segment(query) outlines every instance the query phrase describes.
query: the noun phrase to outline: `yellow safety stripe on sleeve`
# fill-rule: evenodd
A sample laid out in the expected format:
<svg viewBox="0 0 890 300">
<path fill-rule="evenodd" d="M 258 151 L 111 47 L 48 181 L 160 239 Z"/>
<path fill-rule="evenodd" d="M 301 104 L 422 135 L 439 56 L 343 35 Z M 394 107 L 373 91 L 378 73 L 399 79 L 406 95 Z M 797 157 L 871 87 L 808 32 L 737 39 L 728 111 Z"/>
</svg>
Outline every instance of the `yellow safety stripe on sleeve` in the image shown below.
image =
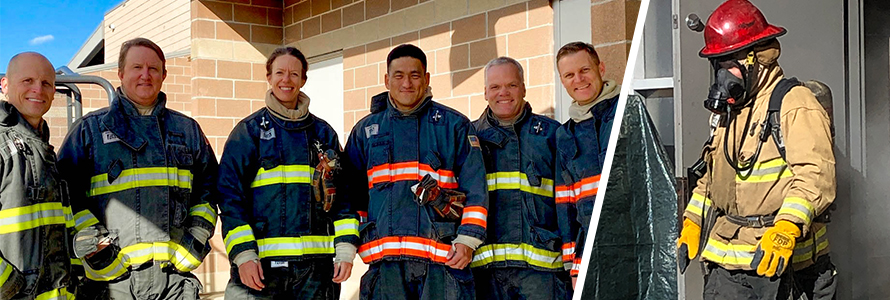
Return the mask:
<svg viewBox="0 0 890 300">
<path fill-rule="evenodd" d="M 813 238 L 809 238 L 803 241 L 796 243 L 792 260 L 794 264 L 817 258 L 814 255 L 827 248 L 829 244 L 826 227 L 823 227 L 816 232 Z M 813 244 L 816 243 L 816 251 L 813 251 Z"/>
<path fill-rule="evenodd" d="M 122 249 L 112 264 L 101 270 L 94 270 L 87 264 L 84 265 L 87 277 L 94 280 L 101 281 L 108 281 L 113 280 L 125 274 L 128 269 L 133 266 L 138 266 L 150 262 L 170 262 L 179 272 L 189 272 L 199 267 L 201 262 L 195 253 L 190 253 L 187 248 L 172 241 L 165 242 L 141 243 L 129 246 Z"/>
<path fill-rule="evenodd" d="M 311 183 L 314 168 L 307 165 L 281 165 L 266 171 L 266 168 L 260 168 L 254 180 L 251 184 L 251 188 L 253 188 L 275 184 L 299 183 L 306 184 Z"/>
<path fill-rule="evenodd" d="M 333 242 L 333 237 L 329 236 L 303 236 L 301 237 L 282 237 L 261 239 L 257 240 L 258 248 L 258 254 L 259 258 L 272 257 L 293 256 L 297 256 L 317 254 L 335 254 Z"/>
<path fill-rule="evenodd" d="M 750 183 L 763 182 L 773 182 L 781 178 L 787 178 L 793 176 L 793 174 L 785 161 L 781 158 L 775 159 L 760 163 L 756 163 L 749 174 L 737 174 L 736 179 L 737 182 L 746 182 Z"/>
<path fill-rule="evenodd" d="M 515 261 L 525 262 L 533 266 L 550 269 L 560 269 L 564 268 L 563 263 L 560 258 L 561 253 L 537 248 L 528 244 L 523 243 L 519 244 L 494 244 L 484 245 L 475 251 L 470 267 L 480 267 L 494 262 Z"/>
<path fill-rule="evenodd" d="M 82 266 L 82 261 L 80 259 L 76 258 L 70 258 L 70 263 L 71 265 Z"/>
<path fill-rule="evenodd" d="M 34 300 L 75 300 L 75 295 L 69 292 L 68 292 L 67 288 L 63 287 L 39 294 Z"/>
<path fill-rule="evenodd" d="M 7 281 L 11 275 L 14 270 L 14 268 L 11 264 L 0 258 L 0 287 L 2 287 Z"/>
<path fill-rule="evenodd" d="M 815 210 L 811 203 L 804 199 L 796 197 L 789 197 L 785 198 L 783 203 L 777 214 L 778 215 L 786 214 L 794 216 L 803 220 L 804 224 L 809 224 L 813 218 L 815 214 Z"/>
<path fill-rule="evenodd" d="M 0 210 L 0 234 L 4 234 L 18 232 L 35 228 L 42 226 L 62 224 L 67 225 L 68 221 L 71 220 L 70 208 L 63 207 L 62 202 L 47 202 L 27 206 L 11 208 Z"/>
<path fill-rule="evenodd" d="M 750 269 L 750 265 L 753 259 L 756 246 L 752 245 L 735 245 L 730 243 L 728 244 L 712 239 L 708 239 L 706 246 L 701 255 L 703 259 L 722 265 L 732 265 L 746 269 Z"/>
<path fill-rule="evenodd" d="M 349 218 L 347 219 L 343 219 L 334 221 L 335 233 L 335 238 L 338 238 L 342 236 L 353 235 L 358 236 L 359 234 L 358 228 L 359 224 L 358 220 L 353 218 Z"/>
<path fill-rule="evenodd" d="M 99 223 L 97 218 L 88 210 L 83 210 L 74 215 L 75 229 L 77 231 L 83 230 L 85 228 Z"/>
<path fill-rule="evenodd" d="M 547 197 L 554 197 L 554 180 L 546 178 L 541 178 L 541 182 L 540 186 L 533 186 L 529 183 L 527 174 L 517 171 L 512 172 L 499 172 L 486 174 L 487 182 L 489 191 L 502 190 L 519 190 L 530 193 Z"/>
<path fill-rule="evenodd" d="M 96 175 L 91 178 L 91 188 L 87 193 L 87 197 L 100 195 L 137 188 L 144 187 L 162 186 L 177 187 L 185 189 L 191 189 L 193 175 L 189 170 L 185 169 L 181 170 L 175 167 L 148 167 L 146 168 L 136 168 L 123 170 L 113 183 L 109 183 L 107 174 Z"/>
<path fill-rule="evenodd" d="M 232 249 L 238 244 L 256 241 L 250 225 L 241 225 L 229 231 L 224 239 L 226 247 L 227 253 L 231 254 Z"/>
<path fill-rule="evenodd" d="M 216 224 L 217 218 L 217 212 L 209 204 L 206 203 L 193 206 L 190 209 L 189 215 L 192 216 L 202 218 L 206 220 L 211 223 L 215 228 Z"/>
<path fill-rule="evenodd" d="M 693 192 L 690 202 L 687 206 L 686 211 L 701 217 L 704 211 L 705 211 L 713 205 L 712 200 L 702 195 Z"/>
</svg>

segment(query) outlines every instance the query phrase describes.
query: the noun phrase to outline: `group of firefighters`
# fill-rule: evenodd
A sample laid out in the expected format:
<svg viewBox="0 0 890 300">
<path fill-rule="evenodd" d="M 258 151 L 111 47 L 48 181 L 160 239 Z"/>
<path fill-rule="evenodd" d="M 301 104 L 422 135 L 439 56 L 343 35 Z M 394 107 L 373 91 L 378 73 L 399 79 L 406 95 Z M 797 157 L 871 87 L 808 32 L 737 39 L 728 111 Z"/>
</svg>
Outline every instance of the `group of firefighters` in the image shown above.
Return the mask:
<svg viewBox="0 0 890 300">
<path fill-rule="evenodd" d="M 602 79 L 606 67 L 591 44 L 576 42 L 561 47 L 555 57 L 561 83 L 573 100 L 564 125 L 536 113 L 526 100 L 522 64 L 509 57 L 494 58 L 484 68 L 484 95 L 489 107 L 474 121 L 433 99 L 425 53 L 410 43 L 393 48 L 386 58 L 385 91 L 370 98 L 370 113 L 353 126 L 344 149 L 331 125 L 309 112 L 310 97 L 300 91 L 307 81 L 308 61 L 298 49 L 284 46 L 270 54 L 265 67 L 269 89 L 264 96 L 266 105 L 237 124 L 229 136 L 219 163 L 197 121 L 166 107 L 167 96 L 160 91 L 166 75 L 164 51 L 149 39 L 137 38 L 122 44 L 117 68 L 121 84 L 110 106 L 88 114 L 72 126 L 56 156 L 44 116 L 53 101 L 56 76 L 48 59 L 31 51 L 12 57 L 2 84 L 7 100 L 0 103 L 0 299 L 168 299 L 197 299 L 202 285 L 192 273 L 210 251 L 209 240 L 220 219 L 226 251 L 233 268 L 224 296 L 233 299 L 339 299 L 340 284 L 350 277 L 356 253 L 370 266 L 361 281 L 361 299 L 568 299 L 572 294 L 591 217 L 621 88 L 615 81 Z M 746 0 L 728 0 L 709 17 L 702 56 L 712 61 L 716 80 L 705 106 L 713 111 L 711 136 L 703 151 L 704 170 L 684 215 L 683 229 L 678 242 L 681 267 L 699 255 L 706 264 L 706 299 L 787 299 L 802 292 L 812 299 L 830 299 L 834 293 L 834 267 L 829 260 L 823 214 L 834 199 L 834 164 L 829 117 L 807 89 L 786 84 L 777 61 L 782 28 L 767 24 L 760 11 Z M 779 110 L 769 102 L 778 86 L 786 86 Z"/>
</svg>

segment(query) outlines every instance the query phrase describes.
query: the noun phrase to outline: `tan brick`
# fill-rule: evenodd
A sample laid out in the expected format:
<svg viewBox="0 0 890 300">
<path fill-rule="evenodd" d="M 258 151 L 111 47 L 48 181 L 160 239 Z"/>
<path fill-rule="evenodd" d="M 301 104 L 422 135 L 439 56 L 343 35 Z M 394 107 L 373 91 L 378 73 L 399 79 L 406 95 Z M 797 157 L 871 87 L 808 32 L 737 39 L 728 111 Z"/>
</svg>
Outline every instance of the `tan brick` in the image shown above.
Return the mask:
<svg viewBox="0 0 890 300">
<path fill-rule="evenodd" d="M 355 86 L 355 74 L 354 70 L 350 69 L 344 71 L 343 80 L 343 89 L 345 90 L 349 90 L 354 88 Z"/>
<path fill-rule="evenodd" d="M 352 127 L 354 126 L 356 122 L 355 117 L 355 113 L 353 112 L 344 112 L 344 119 L 343 117 L 344 123 L 344 131 L 348 133 L 351 132 Z"/>
<path fill-rule="evenodd" d="M 246 62 L 241 62 L 225 61 L 221 60 L 217 62 L 217 77 L 221 78 L 232 79 L 236 79 L 251 80 L 251 64 Z"/>
<path fill-rule="evenodd" d="M 301 23 L 297 23 L 290 26 L 285 27 L 284 32 L 284 36 L 285 44 L 289 44 L 301 40 L 302 36 L 302 28 Z"/>
<path fill-rule="evenodd" d="M 426 28 L 435 24 L 435 4 L 430 2 L 426 3 L 421 3 L 425 1 L 420 1 L 421 4 L 412 6 L 404 10 L 405 24 L 405 28 L 411 29 Z"/>
<path fill-rule="evenodd" d="M 472 14 L 489 11 L 494 9 L 500 7 L 504 6 L 505 0 L 474 0 L 469 2 L 469 13 Z"/>
<path fill-rule="evenodd" d="M 371 65 L 355 69 L 355 87 L 358 88 L 373 86 L 378 84 L 382 80 L 379 78 L 384 71 L 378 70 L 377 64 Z"/>
<path fill-rule="evenodd" d="M 627 35 L 625 3 L 625 1 L 611 1 L 593 5 L 591 7 L 591 17 L 592 39 L 592 44 L 610 43 L 626 39 Z"/>
<path fill-rule="evenodd" d="M 410 44 L 417 45 L 419 34 L 417 31 L 414 31 L 398 36 L 392 38 L 392 45 L 395 46 L 403 44 Z"/>
<path fill-rule="evenodd" d="M 265 64 L 261 63 L 252 63 L 252 74 L 251 79 L 255 81 L 260 80 L 266 80 L 266 73 Z"/>
<path fill-rule="evenodd" d="M 174 76 L 172 76 L 168 76 L 166 81 L 171 83 L 180 84 L 189 84 L 191 80 L 191 76 L 172 75 Z M 174 80 L 170 81 L 171 77 Z"/>
<path fill-rule="evenodd" d="M 498 57 L 498 46 L 495 38 L 489 38 L 484 40 L 474 42 L 469 44 L 470 54 L 470 67 L 474 67 L 483 66 L 493 59 Z"/>
<path fill-rule="evenodd" d="M 534 27 L 547 24 L 553 24 L 553 10 L 548 0 L 533 0 L 528 2 L 528 27 Z"/>
<path fill-rule="evenodd" d="M 217 116 L 222 117 L 231 117 L 242 118 L 250 114 L 250 100 L 239 100 L 221 99 L 217 99 Z"/>
<path fill-rule="evenodd" d="M 320 15 L 325 13 L 331 10 L 331 0 L 310 0 L 311 10 L 311 15 L 314 16 Z"/>
<path fill-rule="evenodd" d="M 521 30 L 527 28 L 526 19 L 526 3 L 520 3 L 489 12 L 488 15 L 488 31 L 490 36 L 509 33 Z"/>
<path fill-rule="evenodd" d="M 283 6 L 281 0 L 251 0 L 251 4 L 257 6 L 271 7 L 273 8 L 279 7 Z"/>
<path fill-rule="evenodd" d="M 468 70 L 455 72 L 452 79 L 452 86 L 454 86 L 452 93 L 455 96 L 461 96 L 480 93 L 483 93 L 484 80 L 482 67 Z"/>
<path fill-rule="evenodd" d="M 232 119 L 207 118 L 203 117 L 196 117 L 195 120 L 199 123 L 201 127 L 204 131 L 207 136 L 214 136 L 223 137 L 228 136 L 234 126 L 236 120 Z"/>
<path fill-rule="evenodd" d="M 234 23 L 218 22 L 216 24 L 217 39 L 223 40 L 242 41 L 250 41 L 251 34 L 250 27 L 252 25 Z"/>
<path fill-rule="evenodd" d="M 415 5 L 419 2 L 416 0 L 391 0 L 391 9 L 392 11 L 396 11 L 402 9 L 407 8 L 411 6 Z"/>
<path fill-rule="evenodd" d="M 469 67 L 469 44 L 464 44 L 462 45 L 455 46 L 448 49 L 437 50 L 435 55 L 436 59 L 435 70 L 437 74 L 449 73 L 453 71 L 465 69 Z"/>
<path fill-rule="evenodd" d="M 370 110 L 361 110 L 355 112 L 355 117 L 356 123 L 362 119 L 363 118 L 370 114 Z M 351 131 L 351 126 L 350 129 Z"/>
<path fill-rule="evenodd" d="M 625 2 L 625 8 L 626 14 L 624 18 L 626 26 L 627 38 L 628 40 L 632 40 L 634 31 L 636 26 L 636 22 L 641 4 L 641 1 L 637 0 L 630 0 Z"/>
<path fill-rule="evenodd" d="M 451 74 L 449 73 L 442 74 L 436 75 L 430 77 L 430 87 L 432 88 L 433 94 L 435 98 L 444 98 L 451 97 L 452 88 L 451 83 Z"/>
<path fill-rule="evenodd" d="M 470 97 L 469 103 L 470 109 L 469 107 L 468 117 L 473 120 L 474 120 L 481 116 L 485 109 L 487 108 L 488 104 L 483 95 L 474 95 Z"/>
<path fill-rule="evenodd" d="M 357 67 L 362 66 L 366 64 L 365 56 L 366 52 L 366 48 L 364 44 L 360 46 L 351 48 L 344 49 L 343 54 L 344 59 L 343 64 L 343 69 L 348 69 Z"/>
<path fill-rule="evenodd" d="M 166 64 L 167 74 L 170 75 L 185 75 L 184 72 L 184 68 L 181 66 L 172 65 L 168 64 L 167 66 Z"/>
<path fill-rule="evenodd" d="M 164 92 L 168 94 L 173 93 L 183 93 L 183 85 L 179 84 L 164 84 Z"/>
<path fill-rule="evenodd" d="M 387 91 L 385 85 L 381 84 L 382 85 L 378 85 L 366 88 L 366 95 L 370 102 L 370 98 L 379 94 Z"/>
<path fill-rule="evenodd" d="M 485 14 L 477 14 L 477 15 L 462 19 L 452 22 L 452 27 L 453 33 L 451 37 L 451 45 L 459 44 L 484 38 L 486 37 L 486 29 L 484 25 L 486 17 Z"/>
<path fill-rule="evenodd" d="M 542 56 L 544 57 L 533 58 L 528 60 L 528 67 L 525 71 L 525 76 L 529 86 L 533 86 L 545 84 L 550 84 L 554 83 L 556 71 L 554 65 L 554 56 Z"/>
<path fill-rule="evenodd" d="M 434 2 L 436 6 L 435 12 L 436 12 L 435 18 L 436 22 L 444 22 L 453 20 L 468 14 L 468 1 L 464 0 L 438 0 Z"/>
<path fill-rule="evenodd" d="M 194 113 L 195 115 L 210 116 L 216 116 L 216 101 L 214 98 L 194 97 L 193 100 L 195 104 Z"/>
<path fill-rule="evenodd" d="M 554 106 L 553 95 L 553 85 L 547 85 L 535 87 L 527 88 L 526 93 L 526 99 L 533 108 L 534 112 L 539 113 L 543 113 L 552 112 Z"/>
<path fill-rule="evenodd" d="M 611 79 L 616 80 L 619 84 L 622 82 L 626 66 L 630 44 L 629 42 L 596 48 L 601 61 L 605 63 L 606 69 L 604 79 Z"/>
<path fill-rule="evenodd" d="M 552 27 L 546 26 L 522 31 L 517 33 L 510 34 L 508 37 L 508 52 L 511 57 L 518 58 L 525 58 L 552 53 Z"/>
<path fill-rule="evenodd" d="M 291 24 L 295 23 L 293 16 L 294 16 L 294 8 L 292 7 L 288 7 L 283 10 L 282 20 L 284 24 L 282 25 L 286 26 L 293 25 Z"/>
<path fill-rule="evenodd" d="M 366 53 L 367 64 L 382 62 L 385 62 L 391 46 L 390 39 L 384 39 L 367 45 L 367 55 Z"/>
<path fill-rule="evenodd" d="M 283 40 L 283 31 L 281 27 L 277 27 L 257 25 L 251 25 L 251 43 L 281 44 Z"/>
<path fill-rule="evenodd" d="M 312 16 L 311 11 L 311 5 L 310 1 L 305 1 L 298 4 L 293 7 L 293 22 L 298 22 L 307 19 Z"/>
<path fill-rule="evenodd" d="M 192 53 L 195 57 L 200 58 L 232 59 L 233 55 L 233 44 L 231 41 L 209 40 L 194 40 L 192 43 Z"/>
<path fill-rule="evenodd" d="M 197 12 L 196 13 L 197 18 L 217 19 L 225 21 L 231 21 L 233 18 L 233 4 L 208 1 L 194 1 L 196 5 Z"/>
<path fill-rule="evenodd" d="M 204 79 L 200 78 L 192 80 L 192 83 L 197 92 L 195 96 L 203 96 L 216 97 L 231 98 L 233 95 L 233 82 L 230 80 Z"/>
<path fill-rule="evenodd" d="M 354 2 L 353 0 L 332 0 L 331 3 L 332 9 L 337 9 Z"/>
<path fill-rule="evenodd" d="M 201 20 L 192 20 L 191 32 L 193 38 L 215 38 L 215 26 L 213 21 Z"/>
<path fill-rule="evenodd" d="M 306 20 L 302 22 L 302 38 L 305 39 L 319 34 L 321 29 L 320 21 L 320 17 L 316 16 Z"/>
<path fill-rule="evenodd" d="M 462 97 L 449 98 L 441 99 L 443 98 L 434 99 L 438 102 L 446 106 L 457 110 L 463 114 L 468 116 L 469 110 L 469 97 L 466 96 Z"/>
<path fill-rule="evenodd" d="M 365 93 L 365 89 L 358 89 L 344 92 L 344 111 L 348 111 L 366 109 L 368 108 L 367 101 L 368 98 Z"/>
<path fill-rule="evenodd" d="M 271 26 L 283 26 L 284 14 L 282 9 L 274 8 L 268 8 L 267 11 L 267 24 Z"/>
<path fill-rule="evenodd" d="M 352 5 L 344 7 L 342 10 L 343 26 L 349 26 L 361 22 L 365 20 L 365 13 L 364 9 L 365 5 L 365 2 L 359 2 Z"/>
<path fill-rule="evenodd" d="M 330 32 L 330 31 L 338 29 L 341 27 L 341 22 L 342 18 L 341 16 L 342 10 L 336 10 L 325 14 L 321 16 L 322 33 Z"/>
<path fill-rule="evenodd" d="M 234 84 L 235 89 L 234 92 L 234 97 L 241 99 L 264 99 L 265 92 L 268 90 L 268 85 L 266 82 L 246 81 L 235 81 Z"/>
<path fill-rule="evenodd" d="M 365 13 L 366 19 L 370 19 L 387 14 L 390 10 L 390 0 L 365 0 Z"/>
<path fill-rule="evenodd" d="M 418 44 L 419 47 L 427 51 L 448 47 L 452 45 L 451 40 L 450 24 L 447 23 L 420 30 L 419 34 L 420 38 Z"/>
<path fill-rule="evenodd" d="M 234 21 L 239 22 L 256 24 L 265 25 L 267 24 L 267 9 L 263 7 L 252 6 L 244 5 L 235 5 L 234 10 Z"/>
<path fill-rule="evenodd" d="M 290 7 L 304 0 L 284 0 L 283 2 L 283 6 L 287 8 L 288 7 Z"/>
</svg>

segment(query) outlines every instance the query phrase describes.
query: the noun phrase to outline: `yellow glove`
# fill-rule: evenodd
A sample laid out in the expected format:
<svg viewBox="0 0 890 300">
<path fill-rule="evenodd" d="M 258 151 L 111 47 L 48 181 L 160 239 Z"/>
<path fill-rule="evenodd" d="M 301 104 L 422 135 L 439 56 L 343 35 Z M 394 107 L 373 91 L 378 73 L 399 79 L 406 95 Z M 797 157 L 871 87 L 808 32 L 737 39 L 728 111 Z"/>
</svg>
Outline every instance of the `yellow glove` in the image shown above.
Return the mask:
<svg viewBox="0 0 890 300">
<path fill-rule="evenodd" d="M 800 228 L 795 224 L 789 221 L 781 220 L 776 222 L 774 226 L 766 231 L 757 246 L 751 267 L 756 270 L 758 275 L 769 277 L 780 276 L 786 268 L 791 259 L 795 245 L 796 240 L 801 234 Z"/>
<path fill-rule="evenodd" d="M 683 224 L 684 225 L 677 243 L 678 251 L 678 261 L 681 269 L 681 273 L 685 273 L 685 270 L 689 263 L 698 255 L 700 239 L 701 227 L 686 217 Z"/>
</svg>

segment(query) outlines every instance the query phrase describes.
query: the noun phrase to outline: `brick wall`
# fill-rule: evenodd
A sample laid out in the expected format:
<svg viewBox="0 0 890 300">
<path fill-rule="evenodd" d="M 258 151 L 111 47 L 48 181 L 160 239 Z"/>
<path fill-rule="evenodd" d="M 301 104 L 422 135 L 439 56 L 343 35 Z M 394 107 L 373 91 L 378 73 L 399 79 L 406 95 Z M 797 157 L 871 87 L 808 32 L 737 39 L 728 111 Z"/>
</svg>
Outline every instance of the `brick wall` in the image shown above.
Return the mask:
<svg viewBox="0 0 890 300">
<path fill-rule="evenodd" d="M 629 53 L 637 18 L 641 4 L 641 0 L 591 0 L 591 21 L 592 33 L 591 42 L 595 47 L 601 59 L 606 65 L 606 78 L 621 82 L 623 78 Z"/>
</svg>

